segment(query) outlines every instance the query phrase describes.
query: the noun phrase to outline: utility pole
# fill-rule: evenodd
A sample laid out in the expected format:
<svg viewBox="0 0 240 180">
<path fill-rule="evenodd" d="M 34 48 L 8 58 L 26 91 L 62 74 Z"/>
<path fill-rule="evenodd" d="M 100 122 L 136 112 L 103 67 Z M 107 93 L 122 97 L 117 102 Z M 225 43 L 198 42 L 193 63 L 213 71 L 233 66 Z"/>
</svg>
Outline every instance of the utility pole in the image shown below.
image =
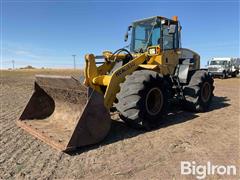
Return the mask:
<svg viewBox="0 0 240 180">
<path fill-rule="evenodd" d="M 76 68 L 76 64 L 75 59 L 76 55 L 72 55 L 73 57 L 73 59 L 74 63 L 73 61 L 74 65 L 74 71 Z"/>
<path fill-rule="evenodd" d="M 15 67 L 15 62 L 16 61 L 12 60 L 12 67 L 13 71 Z"/>
</svg>

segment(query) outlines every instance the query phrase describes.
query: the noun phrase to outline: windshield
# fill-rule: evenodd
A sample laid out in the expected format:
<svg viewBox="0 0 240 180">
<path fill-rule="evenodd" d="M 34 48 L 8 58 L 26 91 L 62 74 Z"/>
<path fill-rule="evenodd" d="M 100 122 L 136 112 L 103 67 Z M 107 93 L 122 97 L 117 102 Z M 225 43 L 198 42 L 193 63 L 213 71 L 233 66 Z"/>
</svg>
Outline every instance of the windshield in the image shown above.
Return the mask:
<svg viewBox="0 0 240 180">
<path fill-rule="evenodd" d="M 211 61 L 210 64 L 211 65 L 226 65 L 227 63 L 227 61 L 213 60 L 215 61 Z"/>
<path fill-rule="evenodd" d="M 153 19 L 137 22 L 133 24 L 133 33 L 131 47 L 131 51 L 134 52 L 145 52 L 148 46 L 152 46 L 160 44 L 160 23 L 157 23 L 158 18 L 153 18 Z"/>
</svg>

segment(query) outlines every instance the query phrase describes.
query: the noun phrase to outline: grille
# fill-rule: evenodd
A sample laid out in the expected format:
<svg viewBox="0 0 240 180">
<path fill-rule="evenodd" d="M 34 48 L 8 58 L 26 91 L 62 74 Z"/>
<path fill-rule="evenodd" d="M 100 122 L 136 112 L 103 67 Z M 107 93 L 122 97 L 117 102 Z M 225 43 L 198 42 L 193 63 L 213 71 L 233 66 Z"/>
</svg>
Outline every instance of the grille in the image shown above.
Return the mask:
<svg viewBox="0 0 240 180">
<path fill-rule="evenodd" d="M 219 69 L 217 68 L 210 67 L 209 66 L 208 71 L 217 71 Z"/>
</svg>

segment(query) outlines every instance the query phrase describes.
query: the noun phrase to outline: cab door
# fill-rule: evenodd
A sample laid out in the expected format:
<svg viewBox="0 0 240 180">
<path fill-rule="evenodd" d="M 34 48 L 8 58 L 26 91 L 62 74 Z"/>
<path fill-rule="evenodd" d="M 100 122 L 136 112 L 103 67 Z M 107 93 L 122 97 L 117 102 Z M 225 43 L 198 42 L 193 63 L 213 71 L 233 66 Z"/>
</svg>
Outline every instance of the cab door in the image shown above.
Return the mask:
<svg viewBox="0 0 240 180">
<path fill-rule="evenodd" d="M 168 73 L 173 74 L 177 65 L 178 63 L 179 65 L 179 54 L 177 53 L 179 48 L 179 41 L 178 28 L 177 24 L 173 24 L 171 25 L 162 25 L 162 38 L 163 36 L 162 45 L 163 57 L 163 64 L 166 65 Z"/>
</svg>

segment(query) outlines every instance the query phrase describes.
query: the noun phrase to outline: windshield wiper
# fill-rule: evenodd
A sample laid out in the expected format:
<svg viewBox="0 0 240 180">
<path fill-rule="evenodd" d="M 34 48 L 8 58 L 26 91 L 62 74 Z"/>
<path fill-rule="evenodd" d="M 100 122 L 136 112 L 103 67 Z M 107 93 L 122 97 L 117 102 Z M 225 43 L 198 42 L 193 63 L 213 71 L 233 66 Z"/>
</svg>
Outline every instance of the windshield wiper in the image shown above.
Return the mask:
<svg viewBox="0 0 240 180">
<path fill-rule="evenodd" d="M 155 20 L 152 26 L 152 28 L 149 36 L 146 44 L 144 50 L 146 50 L 149 44 L 150 40 L 151 37 L 155 26 L 157 25 L 157 18 L 155 18 Z"/>
</svg>

